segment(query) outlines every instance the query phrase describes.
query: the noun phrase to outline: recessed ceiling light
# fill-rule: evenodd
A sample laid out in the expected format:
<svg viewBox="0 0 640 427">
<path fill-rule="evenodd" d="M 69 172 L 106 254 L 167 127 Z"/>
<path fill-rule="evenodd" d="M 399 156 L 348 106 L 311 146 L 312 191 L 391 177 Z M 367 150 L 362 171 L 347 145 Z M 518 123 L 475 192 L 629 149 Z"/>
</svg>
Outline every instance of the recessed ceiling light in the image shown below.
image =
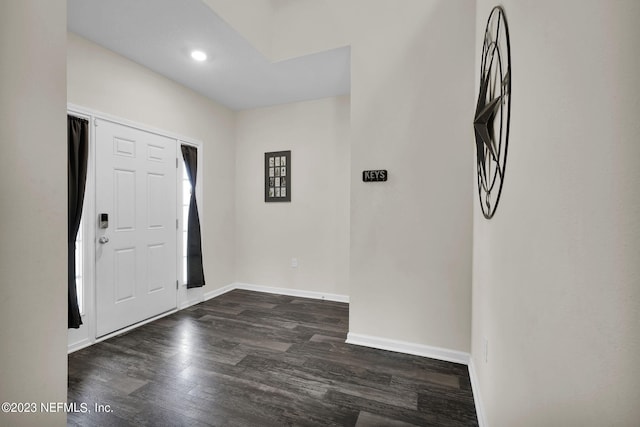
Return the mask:
<svg viewBox="0 0 640 427">
<path fill-rule="evenodd" d="M 195 50 L 191 52 L 191 57 L 195 60 L 201 62 L 206 60 L 207 58 L 207 56 L 205 52 L 199 50 Z"/>
</svg>

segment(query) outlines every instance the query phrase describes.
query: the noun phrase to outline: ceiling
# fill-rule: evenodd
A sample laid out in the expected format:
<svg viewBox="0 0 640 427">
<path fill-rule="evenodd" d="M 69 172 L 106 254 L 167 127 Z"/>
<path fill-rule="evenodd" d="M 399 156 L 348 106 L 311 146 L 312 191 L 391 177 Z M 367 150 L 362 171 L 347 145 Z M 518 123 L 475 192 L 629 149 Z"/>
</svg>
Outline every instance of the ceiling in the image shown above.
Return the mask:
<svg viewBox="0 0 640 427">
<path fill-rule="evenodd" d="M 347 94 L 350 92 L 350 48 L 344 47 L 277 62 L 270 62 L 245 39 L 200 0 L 68 0 L 68 29 L 77 34 L 136 62 L 234 110 L 240 110 Z M 204 50 L 209 58 L 200 64 L 189 56 L 193 49 Z"/>
</svg>

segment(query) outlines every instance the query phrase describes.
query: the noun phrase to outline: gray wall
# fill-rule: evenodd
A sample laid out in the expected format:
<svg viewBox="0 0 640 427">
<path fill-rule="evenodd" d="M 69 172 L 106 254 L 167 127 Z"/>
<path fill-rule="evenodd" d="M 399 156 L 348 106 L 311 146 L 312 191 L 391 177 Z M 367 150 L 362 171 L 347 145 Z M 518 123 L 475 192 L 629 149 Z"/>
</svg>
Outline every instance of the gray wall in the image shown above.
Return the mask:
<svg viewBox="0 0 640 427">
<path fill-rule="evenodd" d="M 471 309 L 472 189 L 473 137 L 472 131 L 474 68 L 473 56 L 475 7 L 472 1 L 393 1 L 366 1 L 367 12 L 351 17 L 352 45 L 352 68 L 351 121 L 352 137 L 350 285 L 351 289 L 350 333 L 360 334 L 465 352 L 470 351 Z M 385 183 L 362 183 L 361 172 L 368 169 L 389 169 L 389 180 Z"/>
<path fill-rule="evenodd" d="M 204 0 L 273 61 L 346 45 L 351 46 L 351 125 L 349 250 L 350 334 L 407 342 L 416 347 L 438 347 L 464 353 L 470 351 L 471 319 L 473 145 L 472 118 L 474 106 L 474 81 L 475 2 L 466 0 L 302 0 L 279 2 L 237 0 L 232 4 L 223 0 Z M 364 184 L 361 180 L 361 170 L 385 168 L 391 172 L 387 183 Z M 292 283 L 287 272 L 281 281 Z"/>
<path fill-rule="evenodd" d="M 243 283 L 348 296 L 349 206 L 349 96 L 344 96 L 238 112 L 237 125 L 236 162 L 237 280 Z M 264 203 L 264 152 L 291 150 L 291 183 L 292 198 L 290 203 Z M 298 261 L 298 268 L 292 268 L 290 260 L 295 257 Z"/>
<path fill-rule="evenodd" d="M 640 39 L 640 3 L 635 0 L 599 1 L 527 1 L 503 0 L 511 32 L 512 64 L 512 116 L 510 145 L 505 184 L 498 212 L 491 221 L 484 220 L 474 199 L 473 335 L 472 355 L 489 424 L 494 427 L 521 426 L 637 426 L 640 421 L 640 332 L 640 164 L 640 57 L 637 53 Z M 476 28 L 476 53 L 479 49 L 487 18 L 494 1 L 478 1 Z M 484 338 L 488 340 L 488 363 L 483 358 Z"/>
<path fill-rule="evenodd" d="M 36 414 L 0 414 L 0 425 L 23 426 L 45 425 L 62 426 L 66 424 L 65 413 L 45 414 L 40 411 L 39 402 L 65 402 L 67 395 L 66 337 L 67 333 L 67 240 L 66 47 L 66 2 L 59 0 L 0 1 L 0 282 L 0 402 L 37 402 Z"/>
</svg>

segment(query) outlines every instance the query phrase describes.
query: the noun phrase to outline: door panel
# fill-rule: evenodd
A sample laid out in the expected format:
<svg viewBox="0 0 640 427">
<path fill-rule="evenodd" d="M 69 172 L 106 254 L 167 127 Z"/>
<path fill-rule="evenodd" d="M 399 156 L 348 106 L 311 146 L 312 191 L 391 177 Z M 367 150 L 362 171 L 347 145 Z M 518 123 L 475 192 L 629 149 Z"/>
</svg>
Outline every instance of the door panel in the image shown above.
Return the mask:
<svg viewBox="0 0 640 427">
<path fill-rule="evenodd" d="M 135 231 L 136 220 L 135 216 L 136 200 L 136 171 L 130 170 L 114 169 L 113 173 L 114 179 L 114 203 L 116 231 Z"/>
<path fill-rule="evenodd" d="M 116 275 L 115 277 L 114 284 L 116 288 L 115 299 L 116 304 L 135 298 L 135 275 L 136 259 L 135 248 L 123 248 L 114 250 L 114 270 Z"/>
<path fill-rule="evenodd" d="M 96 120 L 96 209 L 98 214 L 106 213 L 110 216 L 107 229 L 97 229 L 96 270 L 96 296 L 97 336 L 102 336 L 175 308 L 177 300 L 176 279 L 176 168 L 175 164 L 176 140 L 103 120 Z"/>
</svg>

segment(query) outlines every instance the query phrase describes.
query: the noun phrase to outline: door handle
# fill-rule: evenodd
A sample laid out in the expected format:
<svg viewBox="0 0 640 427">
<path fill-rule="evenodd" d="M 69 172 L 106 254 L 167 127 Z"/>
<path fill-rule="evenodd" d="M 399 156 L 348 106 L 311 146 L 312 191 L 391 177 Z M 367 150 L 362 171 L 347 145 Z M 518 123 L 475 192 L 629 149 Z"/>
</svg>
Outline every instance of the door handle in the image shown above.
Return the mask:
<svg viewBox="0 0 640 427">
<path fill-rule="evenodd" d="M 109 238 L 106 236 L 101 236 L 99 239 L 99 243 L 104 244 L 105 244 L 109 242 Z"/>
</svg>

